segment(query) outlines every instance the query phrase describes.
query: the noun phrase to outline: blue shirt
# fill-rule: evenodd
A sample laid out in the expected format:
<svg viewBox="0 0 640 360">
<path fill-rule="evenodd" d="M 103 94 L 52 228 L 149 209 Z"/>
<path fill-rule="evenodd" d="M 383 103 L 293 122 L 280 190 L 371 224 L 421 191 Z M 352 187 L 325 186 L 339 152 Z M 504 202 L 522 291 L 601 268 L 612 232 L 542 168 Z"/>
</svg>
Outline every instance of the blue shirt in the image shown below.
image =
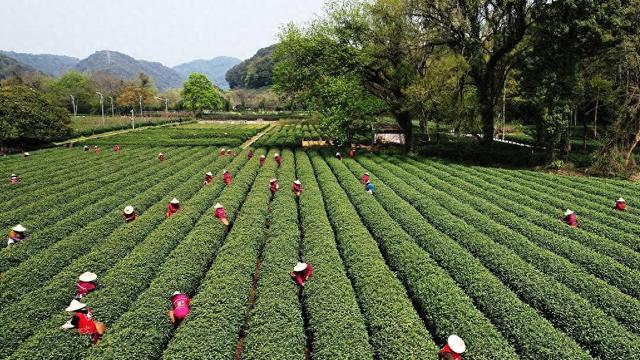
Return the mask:
<svg viewBox="0 0 640 360">
<path fill-rule="evenodd" d="M 366 190 L 375 193 L 376 191 L 375 185 L 372 183 L 368 183 L 366 186 Z"/>
</svg>

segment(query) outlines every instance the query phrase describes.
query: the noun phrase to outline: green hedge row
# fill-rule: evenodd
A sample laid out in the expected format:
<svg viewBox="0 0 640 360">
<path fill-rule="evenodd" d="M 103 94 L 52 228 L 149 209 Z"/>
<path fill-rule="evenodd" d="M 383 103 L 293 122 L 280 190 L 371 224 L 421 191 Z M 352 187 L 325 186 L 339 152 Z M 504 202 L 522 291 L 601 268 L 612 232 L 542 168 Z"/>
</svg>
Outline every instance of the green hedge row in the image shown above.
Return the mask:
<svg viewBox="0 0 640 360">
<path fill-rule="evenodd" d="M 422 183 L 412 183 L 423 195 L 420 201 L 413 204 L 419 212 L 435 227 L 455 240 L 475 256 L 505 284 L 522 299 L 537 310 L 558 328 L 574 339 L 582 346 L 586 348 L 596 357 L 611 358 L 624 358 L 640 352 L 640 344 L 637 337 L 604 313 L 557 281 L 541 273 L 504 246 L 495 243 L 488 237 L 458 217 L 443 208 L 445 200 L 438 201 L 434 189 Z M 450 196 L 445 202 L 451 203 L 456 200 Z"/>
<path fill-rule="evenodd" d="M 362 311 L 370 333 L 370 339 L 377 359 L 419 359 L 436 358 L 437 349 L 423 323 L 414 308 L 405 288 L 388 266 L 378 248 L 377 242 L 373 239 L 360 219 L 356 211 L 329 168 L 320 155 L 312 153 L 311 158 L 324 198 L 327 211 L 335 232 L 340 252 L 352 282 Z"/>
<path fill-rule="evenodd" d="M 462 202 L 467 206 L 471 206 L 484 216 L 476 215 L 475 219 L 468 218 L 475 223 L 476 227 L 494 239 L 507 246 L 541 271 L 561 282 L 602 310 L 614 317 L 622 324 L 635 333 L 640 335 L 640 301 L 633 297 L 622 293 L 619 289 L 598 278 L 560 256 L 535 244 L 553 239 L 562 244 L 567 243 L 564 238 L 538 227 L 515 215 L 510 211 L 501 209 L 496 205 L 478 197 L 484 190 L 462 181 L 455 177 L 432 168 L 429 173 L 418 170 L 422 178 L 430 183 L 434 187 Z M 462 211 L 462 206 L 448 208 L 454 213 Z M 602 269 L 594 266 L 594 273 Z M 585 259 L 590 259 L 589 254 L 585 254 Z M 575 249 L 574 253 L 579 253 L 581 249 Z"/>
<path fill-rule="evenodd" d="M 349 359 L 373 359 L 373 354 L 364 320 L 357 303 L 355 294 L 338 251 L 331 226 L 325 210 L 324 202 L 312 166 L 305 151 L 296 151 L 296 168 L 298 177 L 304 186 L 305 191 L 299 202 L 299 209 L 302 228 L 303 246 L 303 258 L 314 266 L 313 280 L 305 284 L 303 301 L 308 315 L 308 325 L 312 340 L 313 358 L 317 360 Z"/>
<path fill-rule="evenodd" d="M 590 358 L 573 340 L 557 330 L 533 309 L 522 301 L 472 255 L 450 238 L 433 228 L 412 205 L 422 201 L 422 195 L 409 184 L 405 182 L 410 176 L 399 169 L 386 169 L 359 156 L 358 160 L 366 169 L 350 160 L 345 161 L 355 176 L 367 171 L 376 175 L 372 179 L 378 188 L 377 199 L 384 209 L 380 205 L 363 203 L 363 207 L 380 208 L 379 212 L 388 212 L 407 232 L 411 238 L 433 257 L 448 273 L 472 300 L 475 305 L 496 327 L 503 336 L 492 334 L 493 328 L 489 331 L 483 331 L 488 325 L 470 323 L 470 315 L 477 309 L 461 308 L 457 311 L 438 312 L 442 309 L 456 309 L 466 296 L 452 295 L 444 298 L 440 304 L 434 302 L 432 298 L 426 297 L 433 302 L 427 308 L 435 313 L 427 314 L 441 339 L 446 339 L 447 334 L 456 333 L 464 338 L 469 347 L 469 352 L 465 355 L 471 358 L 493 358 L 496 353 L 491 347 L 510 347 L 493 339 L 504 336 L 514 347 L 521 359 L 538 359 L 547 357 L 552 352 L 561 357 L 576 359 Z M 458 318 L 452 317 L 451 312 L 460 314 Z M 391 224 L 386 227 L 398 226 Z"/>
<path fill-rule="evenodd" d="M 244 341 L 243 359 L 304 359 L 306 341 L 304 324 L 297 286 L 291 279 L 289 275 L 293 267 L 299 259 L 300 233 L 296 200 L 289 190 L 289 186 L 295 179 L 295 164 L 293 152 L 289 150 L 282 150 L 282 157 L 288 159 L 278 168 L 277 177 L 282 187 L 271 200 L 266 241 L 262 253 L 262 260 L 257 287 L 256 300 L 246 331 L 247 335 Z"/>
<path fill-rule="evenodd" d="M 44 230 L 42 235 L 61 239 L 51 246 L 21 262 L 19 266 L 9 269 L 0 281 L 0 304 L 4 306 L 19 299 L 23 295 L 38 288 L 76 257 L 86 253 L 96 246 L 100 244 L 117 228 L 125 224 L 121 217 L 123 207 L 133 203 L 139 216 L 144 213 L 146 209 L 166 195 L 167 188 L 154 186 L 176 171 L 191 164 L 201 153 L 195 153 L 193 157 L 188 155 L 181 161 L 175 161 L 173 169 L 166 169 L 121 189 L 111 196 L 107 196 L 88 210 L 98 212 L 98 219 L 81 226 L 86 211 L 80 211 L 71 217 L 78 219 L 78 224 L 69 223 L 65 221 L 65 226 L 61 229 L 54 225 L 50 231 Z M 76 229 L 69 234 L 61 233 L 69 229 Z M 155 197 L 148 196 L 155 193 Z"/>
<path fill-rule="evenodd" d="M 519 177 L 515 177 L 497 172 L 489 172 L 481 171 L 487 175 L 505 182 L 508 186 L 507 189 L 513 190 L 529 197 L 533 200 L 532 204 L 534 209 L 543 213 L 551 213 L 558 212 L 558 209 L 570 208 L 578 213 L 580 229 L 614 241 L 637 252 L 640 250 L 640 242 L 635 234 L 629 233 L 639 229 L 632 224 L 607 216 L 617 211 L 613 209 L 613 204 L 616 198 L 608 199 L 606 203 L 609 207 L 604 211 L 592 211 L 588 207 L 580 206 L 580 203 L 585 204 L 575 199 L 565 199 L 562 192 L 554 192 L 547 188 L 538 185 L 534 182 L 523 179 Z M 559 196 L 551 196 L 550 193 Z"/>
<path fill-rule="evenodd" d="M 236 350 L 238 335 L 247 315 L 248 297 L 260 249 L 264 244 L 264 228 L 267 217 L 270 197 L 269 180 L 275 174 L 276 166 L 275 162 L 267 162 L 259 171 L 253 187 L 249 190 L 251 183 L 246 183 L 240 195 L 244 196 L 248 192 L 246 200 L 242 206 L 230 231 L 214 262 L 200 286 L 200 290 L 192 299 L 192 313 L 178 329 L 163 354 L 163 359 L 230 359 Z M 253 173 L 258 172 L 257 168 L 251 167 Z M 285 162 L 293 160 L 285 158 Z"/>
<path fill-rule="evenodd" d="M 168 320 L 167 311 L 172 308 L 169 299 L 174 290 L 181 291 L 190 295 L 196 292 L 203 277 L 222 244 L 227 229 L 213 215 L 214 209 L 210 208 L 184 239 L 169 256 L 150 285 L 129 308 L 109 329 L 99 347 L 91 349 L 86 358 L 91 359 L 120 359 L 124 353 L 131 358 L 159 358 L 166 343 L 172 334 L 174 327 Z M 246 166 L 234 180 L 234 186 L 224 189 L 221 182 L 213 182 L 217 193 L 221 193 L 217 199 L 224 204 L 229 216 L 229 220 L 233 221 L 244 195 L 242 186 L 235 186 L 240 183 L 246 184 L 255 174 L 256 163 L 246 164 L 239 160 L 232 171 L 236 171 L 241 164 Z M 238 159 L 246 159 L 244 152 Z"/>
<path fill-rule="evenodd" d="M 471 359 L 489 359 L 493 358 L 510 359 L 518 358 L 513 349 L 486 317 L 475 307 L 471 299 L 463 292 L 452 278 L 422 249 L 415 243 L 414 234 L 408 234 L 376 200 L 377 194 L 373 197 L 365 192 L 358 178 L 364 171 L 355 176 L 345 167 L 344 163 L 331 156 L 326 160 L 332 169 L 342 187 L 358 211 L 360 216 L 378 242 L 391 268 L 400 276 L 412 297 L 416 307 L 434 336 L 438 344 L 443 344 L 449 335 L 456 334 L 462 336 L 470 345 L 465 356 Z M 425 221 L 415 212 L 413 218 L 410 213 L 403 212 L 398 214 L 404 218 L 412 229 L 422 226 Z M 386 204 L 392 206 L 401 204 Z M 379 201 L 386 202 L 386 198 Z"/>
<path fill-rule="evenodd" d="M 572 262 L 578 264 L 593 274 L 615 286 L 627 294 L 637 297 L 640 292 L 640 284 L 637 280 L 640 276 L 637 270 L 631 269 L 612 259 L 622 255 L 618 254 L 601 254 L 583 245 L 583 240 L 592 242 L 598 241 L 592 238 L 590 234 L 586 233 L 582 241 L 571 241 L 576 239 L 572 237 L 567 238 L 567 226 L 556 218 L 546 216 L 528 207 L 528 198 L 504 189 L 503 186 L 496 186 L 496 179 L 489 182 L 483 180 L 481 176 L 473 176 L 463 172 L 454 172 L 453 175 L 470 183 L 481 185 L 485 191 L 477 194 L 487 200 L 543 229 L 549 232 L 537 238 L 537 243 L 557 254 L 566 258 Z M 525 235 L 531 234 L 531 225 L 521 231 L 526 231 Z M 417 166 L 421 166 L 418 162 Z"/>
<path fill-rule="evenodd" d="M 168 202 L 174 196 L 185 201 L 201 188 L 202 176 L 202 170 L 214 162 L 217 157 L 215 154 L 208 154 L 190 163 L 188 167 L 177 172 L 157 185 L 165 194 L 159 202 L 155 194 L 148 194 L 147 198 L 152 198 L 156 204 L 152 206 L 134 222 L 126 224 L 118 228 L 101 244 L 75 260 L 43 286 L 24 297 L 21 301 L 13 303 L 0 312 L 0 358 L 16 350 L 15 346 L 39 330 L 50 330 L 57 327 L 52 323 L 56 321 L 45 321 L 65 307 L 73 296 L 77 275 L 89 270 L 96 273 L 100 277 L 117 262 L 124 257 L 155 228 L 166 220 L 164 213 Z M 18 313 L 22 314 L 21 319 L 14 316 Z M 144 197 L 137 200 L 144 203 Z M 31 347 L 38 342 L 31 342 Z"/>
<path fill-rule="evenodd" d="M 30 200 L 21 202 L 20 206 L 10 207 L 0 214 L 0 229 L 4 229 L 17 223 L 21 223 L 30 230 L 29 234 L 33 234 L 39 230 L 47 227 L 60 219 L 73 213 L 75 209 L 79 209 L 105 196 L 104 194 L 99 196 L 95 193 L 104 190 L 105 186 L 110 185 L 113 189 L 113 184 L 118 182 L 126 184 L 126 177 L 148 168 L 153 158 L 147 157 L 146 162 L 129 157 L 120 162 L 108 164 L 101 164 L 75 173 L 76 177 L 71 175 L 58 186 L 43 186 L 38 190 L 30 191 L 28 195 Z M 68 209 L 61 209 L 56 206 L 60 204 L 71 207 Z M 152 149 L 145 152 L 149 154 L 156 149 Z M 87 175 L 91 175 L 91 180 L 87 179 Z M 39 177 L 47 177 L 41 173 Z M 90 198 L 94 199 L 86 202 Z"/>
</svg>

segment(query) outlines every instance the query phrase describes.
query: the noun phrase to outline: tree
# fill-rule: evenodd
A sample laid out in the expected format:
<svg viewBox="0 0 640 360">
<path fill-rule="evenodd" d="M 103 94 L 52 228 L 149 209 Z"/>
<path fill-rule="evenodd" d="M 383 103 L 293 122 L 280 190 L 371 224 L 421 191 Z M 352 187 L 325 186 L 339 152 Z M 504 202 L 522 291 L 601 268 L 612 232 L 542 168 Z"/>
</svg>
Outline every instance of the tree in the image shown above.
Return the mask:
<svg viewBox="0 0 640 360">
<path fill-rule="evenodd" d="M 193 111 L 195 117 L 200 117 L 204 109 L 216 110 L 222 108 L 224 104 L 221 93 L 204 74 L 198 73 L 192 73 L 184 84 L 181 95 L 183 99 L 185 108 Z"/>
<path fill-rule="evenodd" d="M 72 95 L 75 97 L 78 108 L 78 112 L 86 114 L 91 112 L 95 109 L 99 109 L 99 101 L 96 94 L 96 90 L 88 76 L 77 71 L 69 71 L 56 80 L 51 83 L 46 90 L 49 97 L 55 105 L 68 109 L 70 113 L 73 113 L 70 96 Z"/>
<path fill-rule="evenodd" d="M 157 104 L 157 100 L 154 98 L 157 91 L 151 79 L 145 73 L 140 73 L 137 80 L 126 82 L 122 90 L 118 96 L 117 101 L 118 105 L 127 109 L 134 109 L 136 113 L 140 110 L 140 100 L 142 100 L 143 106 L 146 104 Z"/>
<path fill-rule="evenodd" d="M 24 86 L 2 86 L 0 90 L 0 150 L 4 151 L 9 146 L 24 146 L 29 143 L 45 142 L 64 137 L 71 134 L 69 113 L 62 108 L 55 105 L 42 93 Z"/>
</svg>

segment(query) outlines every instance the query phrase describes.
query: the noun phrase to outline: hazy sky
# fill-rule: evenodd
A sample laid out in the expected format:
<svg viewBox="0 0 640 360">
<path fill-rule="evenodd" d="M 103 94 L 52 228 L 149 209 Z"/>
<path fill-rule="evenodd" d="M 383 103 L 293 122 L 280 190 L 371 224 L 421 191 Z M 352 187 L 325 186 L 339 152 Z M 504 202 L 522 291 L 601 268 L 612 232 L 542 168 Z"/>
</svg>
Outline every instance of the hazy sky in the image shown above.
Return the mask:
<svg viewBox="0 0 640 360">
<path fill-rule="evenodd" d="M 234 56 L 243 59 L 250 57 L 257 49 L 273 44 L 280 26 L 289 22 L 304 23 L 321 13 L 325 0 L 107 0 L 0 0 L 0 49 L 19 52 L 60 54 L 83 58 L 98 50 L 111 50 L 123 52 L 138 59 L 158 61 L 170 66 L 196 59 L 209 59 L 216 56 Z"/>
</svg>

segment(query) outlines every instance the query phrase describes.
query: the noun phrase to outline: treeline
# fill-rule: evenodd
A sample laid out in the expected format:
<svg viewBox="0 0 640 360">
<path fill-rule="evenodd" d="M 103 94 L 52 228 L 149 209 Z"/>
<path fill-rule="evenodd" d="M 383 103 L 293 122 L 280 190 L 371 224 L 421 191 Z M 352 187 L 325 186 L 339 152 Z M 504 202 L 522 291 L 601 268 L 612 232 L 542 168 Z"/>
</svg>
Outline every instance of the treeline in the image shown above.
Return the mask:
<svg viewBox="0 0 640 360">
<path fill-rule="evenodd" d="M 495 136 L 504 129 L 503 123 L 517 122 L 533 127 L 536 145 L 546 148 L 549 160 L 565 158 L 571 150 L 571 139 L 579 128 L 581 134 L 601 140 L 602 148 L 594 154 L 596 166 L 624 171 L 635 167 L 633 152 L 640 137 L 640 1 L 564 0 L 550 2 L 517 0 L 501 2 L 485 0 L 475 1 L 379 0 L 371 2 L 352 0 L 338 0 L 328 3 L 326 13 L 305 27 L 289 25 L 280 34 L 281 42 L 274 52 L 274 88 L 291 101 L 318 112 L 325 123 L 344 129 L 344 140 L 366 128 L 381 114 L 391 114 L 406 135 L 408 150 L 413 144 L 413 121 L 418 120 L 422 131 L 428 131 L 430 122 L 445 125 L 456 133 L 475 135 L 489 153 Z"/>
</svg>

